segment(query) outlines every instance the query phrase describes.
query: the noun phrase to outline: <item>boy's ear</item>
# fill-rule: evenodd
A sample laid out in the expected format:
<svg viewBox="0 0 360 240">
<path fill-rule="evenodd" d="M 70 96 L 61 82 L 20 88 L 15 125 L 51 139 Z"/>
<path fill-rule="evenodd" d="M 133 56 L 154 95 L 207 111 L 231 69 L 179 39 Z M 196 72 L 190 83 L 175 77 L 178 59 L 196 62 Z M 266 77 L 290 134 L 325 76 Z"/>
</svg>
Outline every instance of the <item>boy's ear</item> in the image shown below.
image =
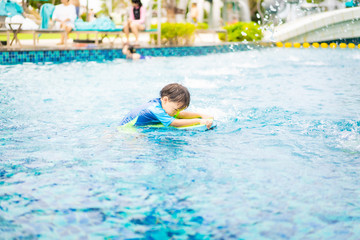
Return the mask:
<svg viewBox="0 0 360 240">
<path fill-rule="evenodd" d="M 164 102 L 168 102 L 169 100 L 167 96 L 165 96 L 161 98 Z"/>
</svg>

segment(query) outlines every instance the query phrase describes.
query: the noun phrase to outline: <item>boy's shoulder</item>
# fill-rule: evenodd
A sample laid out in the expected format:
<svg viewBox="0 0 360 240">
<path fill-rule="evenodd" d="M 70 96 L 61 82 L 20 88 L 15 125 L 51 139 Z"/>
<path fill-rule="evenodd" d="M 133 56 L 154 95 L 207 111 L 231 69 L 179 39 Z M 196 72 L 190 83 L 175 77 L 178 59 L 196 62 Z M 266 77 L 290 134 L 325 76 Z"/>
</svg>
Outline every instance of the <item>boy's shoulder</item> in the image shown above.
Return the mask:
<svg viewBox="0 0 360 240">
<path fill-rule="evenodd" d="M 161 103 L 161 99 L 159 98 L 155 98 L 153 99 L 152 99 L 148 102 L 155 103 L 159 103 L 160 104 Z"/>
<path fill-rule="evenodd" d="M 148 105 L 150 109 L 154 111 L 159 110 L 163 110 L 161 103 L 161 102 L 160 98 L 155 98 L 151 100 L 147 103 L 150 105 Z"/>
<path fill-rule="evenodd" d="M 143 104 L 138 106 L 130 111 L 134 114 L 136 113 L 137 114 L 141 112 L 144 113 L 149 111 L 150 110 L 155 109 L 159 104 L 161 107 L 161 102 L 156 99 L 152 99 L 147 102 Z"/>
</svg>

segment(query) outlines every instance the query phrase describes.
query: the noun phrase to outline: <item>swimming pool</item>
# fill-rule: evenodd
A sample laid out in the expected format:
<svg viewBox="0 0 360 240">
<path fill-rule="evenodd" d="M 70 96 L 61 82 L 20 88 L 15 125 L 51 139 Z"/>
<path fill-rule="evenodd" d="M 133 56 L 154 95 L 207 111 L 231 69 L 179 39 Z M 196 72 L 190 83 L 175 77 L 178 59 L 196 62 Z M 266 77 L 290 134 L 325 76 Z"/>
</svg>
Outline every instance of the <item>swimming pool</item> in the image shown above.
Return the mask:
<svg viewBox="0 0 360 240">
<path fill-rule="evenodd" d="M 286 49 L 273 48 L 267 49 L 204 56 L 159 58 L 135 62 L 120 59 L 103 63 L 83 62 L 55 64 L 0 66 L 0 235 L 6 239 L 19 237 L 59 239 L 67 237 L 83 239 L 92 238 L 127 239 L 134 238 L 169 239 L 360 239 L 360 113 L 359 51 L 347 49 Z M 172 82 L 179 82 L 188 87 L 192 95 L 190 110 L 213 113 L 219 125 L 215 130 L 205 132 L 152 130 L 141 130 L 131 133 L 118 133 L 115 128 L 121 119 L 130 109 L 155 97 L 163 86 Z"/>
</svg>

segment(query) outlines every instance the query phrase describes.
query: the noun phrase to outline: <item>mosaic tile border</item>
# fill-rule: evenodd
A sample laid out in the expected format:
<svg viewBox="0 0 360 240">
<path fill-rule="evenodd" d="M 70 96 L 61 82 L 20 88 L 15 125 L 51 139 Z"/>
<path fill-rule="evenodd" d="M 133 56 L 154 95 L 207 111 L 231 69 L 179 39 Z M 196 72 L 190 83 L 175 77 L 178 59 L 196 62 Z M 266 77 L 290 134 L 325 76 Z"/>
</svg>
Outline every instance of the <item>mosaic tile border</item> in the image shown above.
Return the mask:
<svg viewBox="0 0 360 240">
<path fill-rule="evenodd" d="M 125 58 L 122 52 L 122 49 L 72 49 L 68 50 L 34 50 L 12 51 L 0 51 L 0 65 L 19 64 L 28 62 L 37 63 L 51 62 L 56 63 L 76 61 L 96 61 L 113 60 L 119 58 Z M 137 50 L 137 52 L 145 56 L 161 57 L 178 56 L 193 56 L 210 54 L 215 53 L 224 53 L 238 51 L 244 51 L 262 47 L 255 44 L 225 44 L 223 45 L 202 46 L 180 47 L 166 47 L 162 48 L 158 47 L 152 48 L 142 48 Z"/>
</svg>

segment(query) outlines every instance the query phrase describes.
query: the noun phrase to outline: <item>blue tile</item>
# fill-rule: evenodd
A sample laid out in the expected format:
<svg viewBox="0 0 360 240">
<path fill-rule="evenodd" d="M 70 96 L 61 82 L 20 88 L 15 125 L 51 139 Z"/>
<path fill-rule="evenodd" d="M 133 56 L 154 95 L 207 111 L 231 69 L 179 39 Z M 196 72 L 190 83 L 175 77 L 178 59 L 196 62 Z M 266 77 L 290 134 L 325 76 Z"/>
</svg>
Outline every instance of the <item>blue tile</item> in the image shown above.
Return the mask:
<svg viewBox="0 0 360 240">
<path fill-rule="evenodd" d="M 125 58 L 122 52 L 122 49 L 81 49 L 79 50 L 50 50 L 28 51 L 0 51 L 0 64 L 10 64 L 26 62 L 58 62 L 81 61 L 100 61 L 113 60 L 117 58 Z M 228 44 L 226 45 L 190 47 L 167 47 L 161 48 L 157 47 L 151 48 L 138 49 L 139 53 L 146 56 L 155 56 L 153 57 L 162 56 L 166 57 L 169 56 L 191 56 L 230 52 L 239 51 L 246 51 L 250 49 L 246 44 Z M 256 46 L 251 46 L 251 48 L 256 48 Z"/>
</svg>

